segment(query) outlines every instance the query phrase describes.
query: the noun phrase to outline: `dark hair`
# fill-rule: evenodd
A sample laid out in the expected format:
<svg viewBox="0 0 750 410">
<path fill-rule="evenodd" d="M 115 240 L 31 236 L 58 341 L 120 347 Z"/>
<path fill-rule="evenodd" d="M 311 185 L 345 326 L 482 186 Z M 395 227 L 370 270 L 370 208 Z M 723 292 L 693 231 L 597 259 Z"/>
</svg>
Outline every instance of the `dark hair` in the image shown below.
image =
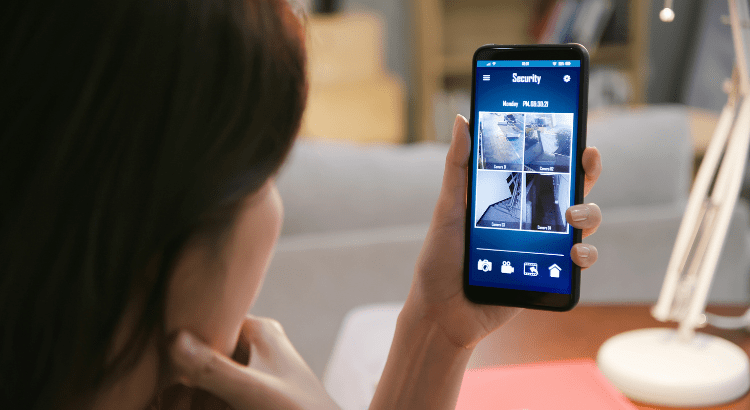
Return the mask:
<svg viewBox="0 0 750 410">
<path fill-rule="evenodd" d="M 257 189 L 276 172 L 286 157 L 298 129 L 306 98 L 304 38 L 302 27 L 285 0 L 127 0 L 107 1 L 79 0 L 60 2 L 13 0 L 0 17 L 0 270 L 0 407 L 44 409 L 73 405 L 133 367 L 148 341 L 163 330 L 165 292 L 174 260 L 189 239 L 202 234 L 214 237 L 231 225 L 240 200 Z M 125 347 L 111 358 L 113 337 L 130 301 L 140 301 L 136 325 Z"/>
</svg>

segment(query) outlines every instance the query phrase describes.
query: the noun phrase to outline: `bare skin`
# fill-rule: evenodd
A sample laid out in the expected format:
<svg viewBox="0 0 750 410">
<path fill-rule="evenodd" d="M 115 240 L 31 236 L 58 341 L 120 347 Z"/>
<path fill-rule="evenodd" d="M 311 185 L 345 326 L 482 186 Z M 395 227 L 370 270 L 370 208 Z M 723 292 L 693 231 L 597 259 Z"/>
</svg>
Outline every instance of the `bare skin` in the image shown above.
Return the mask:
<svg viewBox="0 0 750 410">
<path fill-rule="evenodd" d="M 465 299 L 462 290 L 462 271 L 469 145 L 468 121 L 459 115 L 454 126 L 452 143 L 447 156 L 442 188 L 427 237 L 417 263 L 410 292 L 400 316 L 387 364 L 370 409 L 452 409 L 455 405 L 463 372 L 472 350 L 480 340 L 515 316 L 521 309 L 507 307 L 476 305 Z M 278 322 L 271 319 L 246 316 L 235 326 L 228 326 L 230 333 L 217 338 L 187 326 L 183 326 L 170 352 L 176 377 L 182 383 L 209 391 L 236 410 L 251 409 L 326 409 L 337 408 L 319 381 L 289 341 Z M 566 218 L 571 225 L 582 230 L 585 237 L 595 232 L 601 221 L 601 212 L 594 203 L 572 206 L 566 213 Z M 594 148 L 586 148 L 582 159 L 586 176 L 585 193 L 590 192 L 601 171 L 600 153 Z M 237 335 L 252 347 L 250 365 L 245 365 L 229 358 L 224 341 Z M 577 244 L 571 250 L 572 261 L 583 268 L 591 267 L 598 255 L 595 246 L 588 244 Z M 247 274 L 263 276 L 264 272 L 247 270 Z M 257 290 L 247 287 L 244 291 L 253 296 Z"/>
<path fill-rule="evenodd" d="M 165 318 L 167 335 L 176 335 L 179 330 L 185 330 L 201 340 L 218 354 L 228 356 L 232 354 L 245 322 L 245 315 L 255 300 L 260 289 L 277 240 L 280 232 L 283 218 L 283 206 L 273 180 L 269 180 L 260 190 L 246 199 L 218 262 L 210 256 L 205 244 L 197 240 L 189 244 L 179 258 L 172 275 L 167 294 Z M 160 371 L 158 353 L 155 342 L 148 346 L 136 368 L 115 385 L 99 393 L 92 408 L 97 410 L 126 409 L 141 410 L 145 408 L 156 391 L 180 382 L 179 375 L 170 369 L 163 386 L 156 386 Z M 126 315 L 117 338 L 121 341 L 126 340 L 133 319 L 132 315 Z"/>
<path fill-rule="evenodd" d="M 469 151 L 470 146 L 468 124 L 465 118 L 458 116 L 454 125 L 453 140 L 447 156 L 442 188 L 427 237 L 417 263 L 411 289 L 405 305 L 399 317 L 398 324 L 387 363 L 370 409 L 454 409 L 463 374 L 472 351 L 479 341 L 514 317 L 521 309 L 517 308 L 474 304 L 466 299 L 462 290 L 462 277 L 466 199 Z M 584 237 L 593 233 L 601 222 L 601 212 L 595 204 L 572 206 L 565 214 L 570 225 L 583 230 Z M 601 171 L 600 154 L 595 148 L 586 148 L 583 157 L 583 165 L 586 176 L 585 194 L 591 190 Z M 573 262 L 585 269 L 596 261 L 598 254 L 595 247 L 589 244 L 577 244 L 570 250 Z"/>
</svg>

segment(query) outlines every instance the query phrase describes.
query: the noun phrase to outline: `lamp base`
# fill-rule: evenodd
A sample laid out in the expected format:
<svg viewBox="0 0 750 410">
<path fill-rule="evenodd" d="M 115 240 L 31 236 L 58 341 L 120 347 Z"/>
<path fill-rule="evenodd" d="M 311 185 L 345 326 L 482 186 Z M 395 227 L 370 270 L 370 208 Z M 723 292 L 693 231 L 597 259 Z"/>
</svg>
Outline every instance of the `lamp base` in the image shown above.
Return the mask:
<svg viewBox="0 0 750 410">
<path fill-rule="evenodd" d="M 697 407 L 718 405 L 742 397 L 750 386 L 750 365 L 747 354 L 736 345 L 722 338 L 698 332 L 690 342 L 681 342 L 675 329 L 652 328 L 625 332 L 609 339 L 599 349 L 597 363 L 603 374 L 630 399 L 652 404 L 677 407 Z"/>
</svg>

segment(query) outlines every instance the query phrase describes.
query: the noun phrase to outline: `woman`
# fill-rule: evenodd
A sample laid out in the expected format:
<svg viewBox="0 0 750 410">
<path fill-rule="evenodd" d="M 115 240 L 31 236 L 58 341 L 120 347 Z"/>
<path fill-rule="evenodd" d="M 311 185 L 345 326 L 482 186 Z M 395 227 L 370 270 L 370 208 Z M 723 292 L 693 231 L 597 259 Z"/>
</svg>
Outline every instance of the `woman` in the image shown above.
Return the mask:
<svg viewBox="0 0 750 410">
<path fill-rule="evenodd" d="M 300 122 L 306 96 L 304 30 L 285 0 L 120 0 L 116 2 L 81 0 L 57 4 L 28 0 L 12 2 L 3 17 L 0 111 L 0 188 L 2 195 L 0 317 L 3 333 L 0 345 L 0 385 L 8 408 L 122 409 L 207 407 L 222 402 L 237 410 L 252 408 L 336 408 L 323 388 L 274 320 L 245 316 L 259 290 L 280 229 L 283 211 L 273 178 L 289 151 Z M 518 309 L 472 305 L 462 296 L 461 280 L 467 164 L 469 145 L 467 121 L 459 115 L 455 123 L 439 199 L 372 408 L 453 408 L 469 354 L 478 341 L 511 318 Z M 594 204 L 573 206 L 565 215 L 572 225 L 592 234 L 602 219 L 598 208 Z M 601 168 L 597 150 L 587 148 L 583 158 L 588 192 Z M 580 243 L 570 251 L 574 262 L 585 268 L 596 262 L 596 248 Z"/>
</svg>

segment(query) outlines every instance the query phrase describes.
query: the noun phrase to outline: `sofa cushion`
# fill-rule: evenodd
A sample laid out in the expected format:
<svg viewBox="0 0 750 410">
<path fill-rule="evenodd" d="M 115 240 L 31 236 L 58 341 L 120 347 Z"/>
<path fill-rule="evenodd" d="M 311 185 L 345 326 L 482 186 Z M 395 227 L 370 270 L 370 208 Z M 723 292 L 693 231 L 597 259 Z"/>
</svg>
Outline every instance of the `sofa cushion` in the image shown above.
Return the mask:
<svg viewBox="0 0 750 410">
<path fill-rule="evenodd" d="M 687 198 L 692 170 L 692 153 L 689 117 L 686 107 L 679 105 L 655 105 L 640 109 L 610 108 L 605 111 L 590 114 L 588 124 L 587 146 L 597 146 L 602 155 L 603 171 L 596 187 L 585 201 L 597 203 L 602 208 L 634 207 L 673 204 L 684 204 Z"/>
<path fill-rule="evenodd" d="M 443 144 L 387 145 L 362 145 L 351 143 L 314 140 L 301 140 L 296 144 L 278 178 L 278 185 L 285 207 L 284 235 L 317 232 L 344 231 L 400 225 L 428 224 L 440 190 L 447 146 Z"/>
</svg>

